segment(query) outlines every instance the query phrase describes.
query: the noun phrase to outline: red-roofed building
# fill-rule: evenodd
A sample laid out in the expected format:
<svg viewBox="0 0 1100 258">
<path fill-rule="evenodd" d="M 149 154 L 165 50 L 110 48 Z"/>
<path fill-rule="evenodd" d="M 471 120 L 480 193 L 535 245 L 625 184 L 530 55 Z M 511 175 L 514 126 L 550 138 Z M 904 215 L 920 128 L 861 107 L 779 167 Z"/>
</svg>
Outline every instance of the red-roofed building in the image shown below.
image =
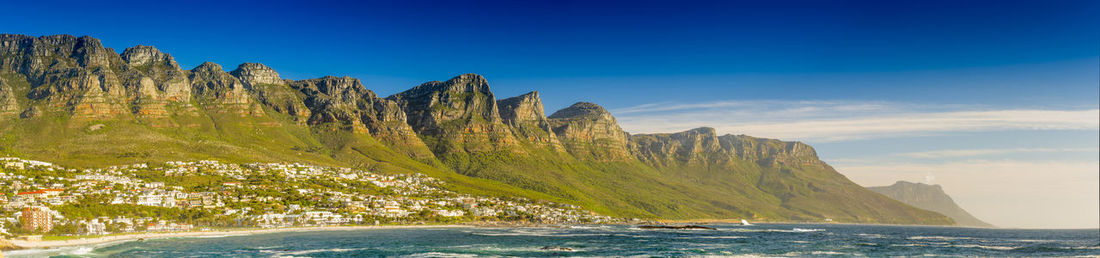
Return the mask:
<svg viewBox="0 0 1100 258">
<path fill-rule="evenodd" d="M 64 189 L 41 189 L 43 190 L 38 190 L 43 192 L 48 196 L 57 196 L 64 192 Z"/>
<path fill-rule="evenodd" d="M 47 192 L 40 190 L 35 191 L 21 192 L 20 192 L 16 194 L 16 197 L 24 199 L 31 199 L 42 198 L 46 196 Z"/>
</svg>

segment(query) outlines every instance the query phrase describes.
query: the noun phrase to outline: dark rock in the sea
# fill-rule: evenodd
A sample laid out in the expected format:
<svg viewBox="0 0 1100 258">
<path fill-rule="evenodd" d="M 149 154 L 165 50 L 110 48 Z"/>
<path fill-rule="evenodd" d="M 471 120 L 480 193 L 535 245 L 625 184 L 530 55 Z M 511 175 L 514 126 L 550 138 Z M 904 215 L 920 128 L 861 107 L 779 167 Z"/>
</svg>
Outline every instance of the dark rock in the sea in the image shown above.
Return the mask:
<svg viewBox="0 0 1100 258">
<path fill-rule="evenodd" d="M 638 226 L 638 228 L 645 229 L 695 229 L 712 230 L 716 230 L 718 229 L 710 227 L 695 225 L 684 225 L 680 226 L 664 225 L 641 225 L 643 226 Z"/>
<path fill-rule="evenodd" d="M 560 251 L 571 252 L 575 251 L 573 248 L 557 246 L 545 246 L 539 249 L 542 249 L 540 250 L 556 251 Z"/>
</svg>

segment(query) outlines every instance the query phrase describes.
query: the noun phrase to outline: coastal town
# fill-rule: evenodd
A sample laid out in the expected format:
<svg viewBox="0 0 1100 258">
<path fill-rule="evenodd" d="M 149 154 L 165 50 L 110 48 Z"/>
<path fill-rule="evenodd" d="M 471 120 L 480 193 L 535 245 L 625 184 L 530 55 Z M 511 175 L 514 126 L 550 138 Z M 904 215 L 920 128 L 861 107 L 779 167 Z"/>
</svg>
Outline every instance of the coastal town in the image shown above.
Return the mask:
<svg viewBox="0 0 1100 258">
<path fill-rule="evenodd" d="M 47 236 L 79 236 L 142 232 L 178 232 L 238 228 L 274 228 L 345 225 L 380 225 L 449 224 L 476 222 L 510 222 L 547 224 L 570 223 L 612 223 L 620 219 L 595 214 L 572 205 L 510 197 L 471 196 L 447 190 L 445 182 L 422 174 L 378 174 L 358 169 L 326 167 L 292 163 L 261 163 L 233 164 L 210 160 L 192 161 L 175 161 L 156 164 L 142 163 L 93 169 L 71 169 L 45 162 L 0 156 L 0 189 L 5 193 L 0 199 L 0 235 L 32 241 Z"/>
</svg>

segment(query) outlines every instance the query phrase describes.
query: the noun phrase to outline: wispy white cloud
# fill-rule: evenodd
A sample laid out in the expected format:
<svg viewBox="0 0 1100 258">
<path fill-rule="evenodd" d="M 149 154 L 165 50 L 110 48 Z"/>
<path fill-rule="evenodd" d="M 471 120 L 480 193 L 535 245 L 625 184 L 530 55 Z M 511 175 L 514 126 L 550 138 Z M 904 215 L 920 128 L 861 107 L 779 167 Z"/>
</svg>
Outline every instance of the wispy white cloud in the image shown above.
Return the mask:
<svg viewBox="0 0 1100 258">
<path fill-rule="evenodd" d="M 999 226 L 1034 228 L 1065 228 L 1098 227 L 1100 216 L 1100 161 L 1033 161 L 1011 160 L 972 160 L 938 163 L 882 162 L 850 161 L 833 161 L 833 166 L 852 180 L 864 186 L 888 185 L 898 180 L 918 182 L 934 176 L 933 183 L 942 185 L 944 189 L 962 207 L 981 219 Z"/>
<path fill-rule="evenodd" d="M 1058 153 L 1081 152 L 1100 152 L 1100 148 L 1003 148 L 999 149 L 970 149 L 948 150 L 942 150 L 915 152 L 899 153 L 894 156 L 898 156 L 916 158 L 927 158 L 931 159 L 940 158 L 965 157 L 969 157 L 1006 154 L 1025 153 Z"/>
<path fill-rule="evenodd" d="M 934 106 L 879 102 L 807 101 L 730 101 L 689 104 L 651 104 L 612 110 L 625 130 L 636 133 L 673 132 L 703 126 L 713 127 L 721 133 L 744 134 L 756 136 L 791 140 L 828 141 L 919 135 L 954 132 L 996 131 L 1011 130 L 1076 130 L 1100 128 L 1100 109 L 1047 110 L 1043 109 L 985 109 L 963 106 Z"/>
</svg>

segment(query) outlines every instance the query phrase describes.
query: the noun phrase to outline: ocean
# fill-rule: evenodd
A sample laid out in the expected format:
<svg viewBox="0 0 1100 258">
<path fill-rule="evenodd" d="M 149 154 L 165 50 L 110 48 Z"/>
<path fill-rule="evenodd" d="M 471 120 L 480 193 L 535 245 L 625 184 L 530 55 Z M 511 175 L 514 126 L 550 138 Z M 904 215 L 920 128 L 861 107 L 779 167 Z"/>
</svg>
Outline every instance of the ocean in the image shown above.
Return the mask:
<svg viewBox="0 0 1100 258">
<path fill-rule="evenodd" d="M 294 232 L 220 237 L 158 239 L 93 247 L 82 247 L 5 253 L 10 257 L 55 255 L 77 257 L 331 257 L 366 256 L 447 257 L 488 256 L 810 256 L 911 256 L 922 255 L 945 256 L 1100 256 L 1100 229 L 1060 230 L 983 229 L 946 227 L 818 224 L 763 224 L 748 226 L 719 224 L 712 230 L 643 229 L 625 225 L 601 225 L 523 228 L 456 227 L 440 228 L 393 228 L 314 232 Z"/>
</svg>

